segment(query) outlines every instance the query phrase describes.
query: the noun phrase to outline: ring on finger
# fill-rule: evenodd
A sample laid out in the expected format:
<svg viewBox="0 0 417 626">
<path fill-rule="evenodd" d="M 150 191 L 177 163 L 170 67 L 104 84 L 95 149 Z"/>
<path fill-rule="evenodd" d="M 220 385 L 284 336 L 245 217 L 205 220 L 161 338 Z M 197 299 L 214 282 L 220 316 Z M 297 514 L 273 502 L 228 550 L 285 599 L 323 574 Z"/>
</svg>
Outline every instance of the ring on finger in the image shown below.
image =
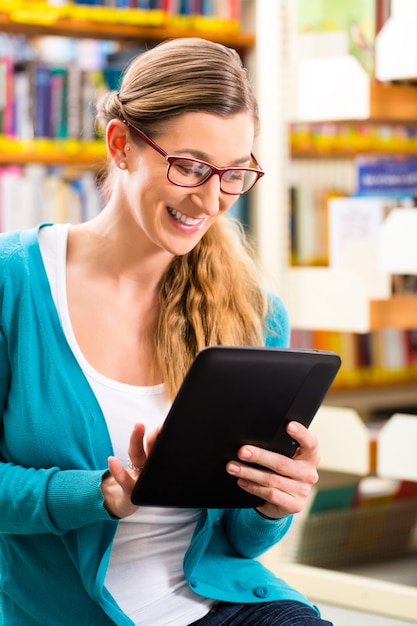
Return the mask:
<svg viewBox="0 0 417 626">
<path fill-rule="evenodd" d="M 144 466 L 143 465 L 141 466 L 134 465 L 129 456 L 128 455 L 127 463 L 128 467 L 134 471 L 136 471 L 138 472 L 142 470 Z"/>
</svg>

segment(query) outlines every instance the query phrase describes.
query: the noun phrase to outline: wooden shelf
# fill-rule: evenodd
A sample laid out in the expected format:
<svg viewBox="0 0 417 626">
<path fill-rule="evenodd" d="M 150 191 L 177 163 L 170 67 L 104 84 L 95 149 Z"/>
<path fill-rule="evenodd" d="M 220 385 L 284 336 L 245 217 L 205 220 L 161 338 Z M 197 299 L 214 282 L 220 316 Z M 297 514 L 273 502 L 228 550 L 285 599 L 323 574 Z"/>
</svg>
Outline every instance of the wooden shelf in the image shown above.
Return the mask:
<svg viewBox="0 0 417 626">
<path fill-rule="evenodd" d="M 0 135 L 0 165 L 23 165 L 35 163 L 45 165 L 51 165 L 90 166 L 97 169 L 104 163 L 105 155 L 105 147 L 103 142 L 99 140 L 85 142 L 73 139 L 57 140 L 46 138 L 36 138 L 32 140 L 22 141 L 18 139 L 6 137 Z"/>
<path fill-rule="evenodd" d="M 400 328 L 402 329 L 417 328 L 417 296 L 412 294 L 398 295 L 394 296 L 388 300 L 370 300 L 370 328 L 374 330 L 390 327 Z"/>
<path fill-rule="evenodd" d="M 104 160 L 103 158 L 80 154 L 70 156 L 65 154 L 55 153 L 49 155 L 35 154 L 24 155 L 12 154 L 0 154 L 0 165 L 9 165 L 7 164 L 20 165 L 37 164 L 51 166 L 63 166 L 67 165 L 72 167 L 81 166 L 85 167 L 91 166 L 94 170 L 104 164 Z"/>
<path fill-rule="evenodd" d="M 375 411 L 382 411 L 400 409 L 409 410 L 410 407 L 417 407 L 417 389 L 416 380 L 408 382 L 400 383 L 366 384 L 360 386 L 338 387 L 333 386 L 328 393 L 325 400 L 326 405 L 341 407 L 348 407 L 355 410 L 366 418 L 375 414 Z"/>
<path fill-rule="evenodd" d="M 263 563 L 279 576 L 311 598 L 317 601 L 335 604 L 402 620 L 408 620 L 414 625 L 417 612 L 417 588 L 413 586 L 379 580 L 374 578 L 294 563 L 281 563 L 276 549 L 272 549 L 261 559 Z"/>
<path fill-rule="evenodd" d="M 374 156 L 378 156 L 380 157 L 384 155 L 389 156 L 395 155 L 400 156 L 411 155 L 409 154 L 415 155 L 417 151 L 417 147 L 410 147 L 409 149 L 388 147 L 379 149 L 363 147 L 356 148 L 350 147 L 322 147 L 310 146 L 303 148 L 298 146 L 290 148 L 290 154 L 291 158 L 312 158 L 323 159 L 334 158 L 338 159 L 349 158 L 354 158 L 359 155 Z"/>
<path fill-rule="evenodd" d="M 182 27 L 143 25 L 100 22 L 59 18 L 49 23 L 32 23 L 12 21 L 7 13 L 0 13 L 0 31 L 12 33 L 21 33 L 30 36 L 40 36 L 51 35 L 78 38 L 87 38 L 131 41 L 137 44 L 138 40 L 142 42 L 150 41 L 154 42 L 172 38 L 191 37 L 201 37 L 240 48 L 249 48 L 255 45 L 255 34 L 248 32 L 241 32 L 237 33 L 217 30 Z"/>
<path fill-rule="evenodd" d="M 369 119 L 376 121 L 403 122 L 415 122 L 417 118 L 417 86 L 401 85 L 396 85 L 374 82 L 370 82 L 370 112 Z"/>
</svg>

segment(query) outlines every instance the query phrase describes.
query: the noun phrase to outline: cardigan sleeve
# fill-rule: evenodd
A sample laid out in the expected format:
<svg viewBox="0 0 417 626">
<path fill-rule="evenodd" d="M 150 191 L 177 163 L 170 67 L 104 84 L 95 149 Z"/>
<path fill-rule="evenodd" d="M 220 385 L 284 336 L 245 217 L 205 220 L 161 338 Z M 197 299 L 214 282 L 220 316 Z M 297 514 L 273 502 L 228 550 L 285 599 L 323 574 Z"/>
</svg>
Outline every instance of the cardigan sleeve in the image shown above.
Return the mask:
<svg viewBox="0 0 417 626">
<path fill-rule="evenodd" d="M 264 325 L 264 342 L 267 347 L 271 347 L 284 348 L 289 346 L 290 340 L 290 326 L 288 313 L 281 298 L 271 292 L 267 292 L 268 304 L 268 310 Z"/>
<path fill-rule="evenodd" d="M 4 411 L 7 400 L 8 390 L 10 383 L 10 379 L 11 375 L 10 366 L 7 354 L 6 345 L 6 340 L 4 335 L 1 329 L 1 323 L 0 325 L 0 416 L 2 416 Z M 0 430 L 1 433 L 1 427 Z"/>
<path fill-rule="evenodd" d="M 113 520 L 104 507 L 100 486 L 103 470 L 70 470 L 26 468 L 9 463 L 1 462 L 0 467 L 0 533 L 13 534 L 26 534 L 52 533 L 58 535 L 63 534 L 69 530 L 77 529 L 92 523 Z"/>
<path fill-rule="evenodd" d="M 249 558 L 255 558 L 262 554 L 282 539 L 289 529 L 294 516 L 290 515 L 276 520 L 271 520 L 263 518 L 253 509 L 228 509 L 224 513 L 222 522 L 229 542 L 237 553 L 241 556 Z"/>
</svg>

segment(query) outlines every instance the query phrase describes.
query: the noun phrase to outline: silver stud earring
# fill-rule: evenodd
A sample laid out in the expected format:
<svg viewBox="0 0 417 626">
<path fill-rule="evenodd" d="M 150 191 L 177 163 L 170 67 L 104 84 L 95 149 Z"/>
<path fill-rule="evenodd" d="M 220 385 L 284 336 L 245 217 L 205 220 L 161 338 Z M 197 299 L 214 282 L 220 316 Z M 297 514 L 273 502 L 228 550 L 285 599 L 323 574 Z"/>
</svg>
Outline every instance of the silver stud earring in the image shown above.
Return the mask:
<svg viewBox="0 0 417 626">
<path fill-rule="evenodd" d="M 123 170 L 126 170 L 127 168 L 127 164 L 123 161 L 122 160 L 119 164 L 119 168 Z"/>
</svg>

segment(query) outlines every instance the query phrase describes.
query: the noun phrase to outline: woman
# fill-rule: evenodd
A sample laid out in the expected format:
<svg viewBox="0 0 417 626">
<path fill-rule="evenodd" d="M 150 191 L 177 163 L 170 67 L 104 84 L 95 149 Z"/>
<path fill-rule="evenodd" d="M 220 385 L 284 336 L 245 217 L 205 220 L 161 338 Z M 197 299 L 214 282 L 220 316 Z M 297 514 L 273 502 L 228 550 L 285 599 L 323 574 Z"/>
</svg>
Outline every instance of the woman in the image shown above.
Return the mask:
<svg viewBox="0 0 417 626">
<path fill-rule="evenodd" d="M 300 511 L 317 476 L 318 455 L 316 438 L 298 423 L 287 427 L 301 444 L 293 460 L 249 445 L 239 450 L 240 460 L 251 459 L 261 469 L 230 461 L 226 469 L 246 491 L 260 495 L 266 502 L 256 510 L 193 510 L 135 507 L 130 498 L 132 488 L 173 398 L 197 350 L 211 344 L 285 346 L 288 342 L 288 319 L 280 299 L 265 293 L 241 234 L 224 214 L 241 193 L 247 192 L 263 173 L 251 151 L 258 124 L 256 100 L 237 54 L 223 46 L 197 39 L 167 41 L 137 58 L 124 75 L 119 92 L 110 92 L 98 103 L 97 124 L 105 134 L 109 158 L 104 210 L 94 219 L 80 225 L 43 225 L 35 229 L 0 236 L 0 487 L 1 503 L 0 536 L 0 620 L 6 626 L 95 626 L 118 625 L 257 624 L 320 625 L 325 623 L 306 599 L 254 559 L 284 536 L 294 513 Z"/>
</svg>

